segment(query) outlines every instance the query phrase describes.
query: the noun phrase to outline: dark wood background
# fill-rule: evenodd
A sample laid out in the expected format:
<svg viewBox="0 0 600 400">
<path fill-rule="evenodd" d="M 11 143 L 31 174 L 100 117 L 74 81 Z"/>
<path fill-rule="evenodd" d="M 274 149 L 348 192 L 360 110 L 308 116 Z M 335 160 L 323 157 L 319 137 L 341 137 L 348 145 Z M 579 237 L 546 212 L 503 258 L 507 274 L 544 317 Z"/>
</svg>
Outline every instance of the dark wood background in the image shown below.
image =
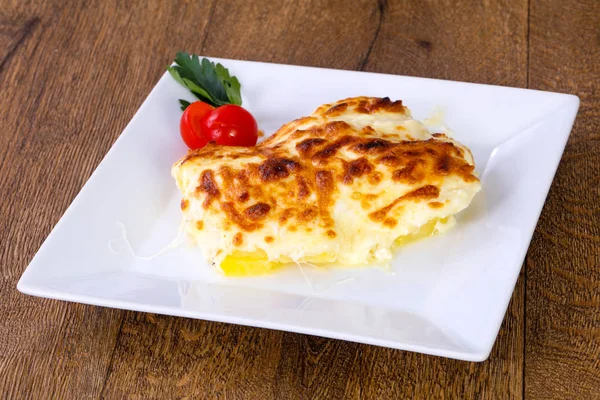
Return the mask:
<svg viewBox="0 0 600 400">
<path fill-rule="evenodd" d="M 272 2 L 267 0 L 159 1 L 0 0 L 0 398 L 142 399 L 203 398 L 295 399 L 300 398 L 364 398 L 591 399 L 600 397 L 600 0 L 373 1 L 361 0 L 349 2 L 317 0 Z M 211 56 L 411 75 L 539 89 L 577 94 L 582 106 L 539 222 L 497 342 L 488 361 L 470 363 L 297 334 L 74 304 L 25 296 L 15 291 L 18 279 L 41 244 L 149 92 L 178 49 Z"/>
</svg>

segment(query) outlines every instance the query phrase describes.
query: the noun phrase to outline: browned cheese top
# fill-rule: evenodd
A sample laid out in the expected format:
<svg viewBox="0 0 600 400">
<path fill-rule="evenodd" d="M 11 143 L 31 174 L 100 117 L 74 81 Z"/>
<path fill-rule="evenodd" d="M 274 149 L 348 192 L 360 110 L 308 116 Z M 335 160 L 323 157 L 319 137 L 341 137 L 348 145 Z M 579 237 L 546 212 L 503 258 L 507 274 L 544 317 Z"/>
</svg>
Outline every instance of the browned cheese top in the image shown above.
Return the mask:
<svg viewBox="0 0 600 400">
<path fill-rule="evenodd" d="M 474 165 L 470 150 L 443 134 L 431 134 L 420 122 L 413 120 L 408 109 L 399 101 L 392 101 L 388 98 L 356 97 L 321 106 L 312 114 L 284 125 L 270 137 L 253 147 L 229 147 L 210 144 L 201 149 L 192 151 L 175 164 L 172 172 L 183 195 L 182 208 L 193 233 L 199 233 L 210 223 L 213 228 L 211 235 L 220 235 L 219 244 L 208 252 L 226 254 L 236 247 L 246 251 L 265 250 L 284 240 L 300 240 L 307 235 L 325 242 L 333 240 L 341 234 L 347 239 L 357 230 L 385 231 L 391 237 L 409 233 L 425 221 L 405 213 L 422 212 L 403 206 L 410 203 L 425 205 L 433 217 L 445 216 L 443 210 L 448 208 L 448 215 L 456 212 L 455 207 L 446 207 L 451 201 L 451 192 L 444 193 L 444 185 L 450 184 L 450 190 L 467 190 L 462 195 L 468 202 L 458 207 L 463 209 L 479 187 L 479 180 L 473 173 Z M 244 240 L 251 233 L 252 240 Z"/>
</svg>

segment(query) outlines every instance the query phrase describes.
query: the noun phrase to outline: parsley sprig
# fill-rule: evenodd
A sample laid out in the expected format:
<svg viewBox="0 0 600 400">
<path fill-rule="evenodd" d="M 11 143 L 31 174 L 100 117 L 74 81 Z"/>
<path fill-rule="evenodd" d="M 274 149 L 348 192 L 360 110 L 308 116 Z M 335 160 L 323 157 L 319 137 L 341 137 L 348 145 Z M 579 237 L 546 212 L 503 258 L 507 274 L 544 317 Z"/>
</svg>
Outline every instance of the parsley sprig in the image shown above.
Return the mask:
<svg viewBox="0 0 600 400">
<path fill-rule="evenodd" d="M 227 104 L 242 105 L 240 90 L 241 86 L 238 80 L 235 76 L 231 76 L 227 68 L 219 63 L 215 64 L 206 58 L 199 59 L 198 55 L 191 55 L 186 52 L 178 52 L 174 61 L 176 65 L 167 67 L 167 69 L 173 78 L 188 89 L 200 100 L 216 107 Z M 181 109 L 184 110 L 190 105 L 190 102 L 180 99 Z"/>
</svg>

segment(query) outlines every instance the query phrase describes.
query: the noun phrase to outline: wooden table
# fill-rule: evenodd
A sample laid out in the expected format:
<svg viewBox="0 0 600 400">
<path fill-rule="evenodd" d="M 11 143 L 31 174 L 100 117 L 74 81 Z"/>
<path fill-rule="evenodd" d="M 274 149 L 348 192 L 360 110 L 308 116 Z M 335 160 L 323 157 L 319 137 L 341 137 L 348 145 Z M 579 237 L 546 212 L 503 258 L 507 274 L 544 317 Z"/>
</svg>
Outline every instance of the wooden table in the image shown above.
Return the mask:
<svg viewBox="0 0 600 400">
<path fill-rule="evenodd" d="M 287 1 L 283 2 L 230 0 L 164 2 L 153 0 L 136 2 L 50 0 L 46 1 L 0 0 L 0 398 L 140 399 L 203 398 L 295 399 L 302 398 L 364 398 L 591 399 L 600 397 L 600 1 L 525 0 L 449 1 Z M 25 296 L 16 291 L 16 282 L 43 241 L 133 115 L 178 49 L 210 56 L 440 78 L 572 93 L 582 98 L 579 114 L 543 211 L 495 347 L 486 363 L 470 363 L 291 333 L 80 305 Z"/>
</svg>

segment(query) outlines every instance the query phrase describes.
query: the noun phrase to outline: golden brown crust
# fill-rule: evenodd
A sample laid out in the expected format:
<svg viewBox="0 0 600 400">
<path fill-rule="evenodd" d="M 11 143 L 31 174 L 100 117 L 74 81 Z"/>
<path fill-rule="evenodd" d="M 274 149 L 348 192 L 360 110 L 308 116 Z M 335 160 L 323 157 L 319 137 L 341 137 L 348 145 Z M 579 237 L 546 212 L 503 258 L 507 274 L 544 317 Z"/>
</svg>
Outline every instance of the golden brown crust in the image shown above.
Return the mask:
<svg viewBox="0 0 600 400">
<path fill-rule="evenodd" d="M 474 167 L 469 152 L 443 134 L 428 135 L 425 141 L 408 139 L 406 127 L 395 122 L 391 127 L 395 132 L 381 133 L 374 124 L 359 126 L 337 119 L 352 114 L 364 118 L 394 115 L 409 115 L 401 101 L 392 101 L 388 98 L 357 97 L 321 106 L 311 116 L 298 119 L 283 126 L 273 135 L 253 148 L 227 147 L 210 144 L 201 149 L 190 152 L 175 165 L 175 169 L 184 169 L 190 166 L 198 167 L 199 178 L 194 194 L 206 213 L 223 214 L 228 222 L 224 226 L 240 232 L 252 232 L 260 229 L 270 220 L 291 231 L 302 229 L 310 231 L 319 226 L 319 232 L 329 238 L 336 237 L 332 212 L 337 198 L 344 187 L 352 191 L 351 199 L 358 202 L 370 220 L 390 229 L 398 224 L 398 215 L 391 215 L 392 208 L 400 209 L 405 202 L 429 201 L 431 209 L 444 206 L 437 200 L 443 180 L 452 177 L 468 183 L 479 180 L 473 174 Z M 383 181 L 387 185 L 402 185 L 407 188 L 403 194 L 388 204 L 377 203 Z M 234 243 L 243 243 L 243 236 L 234 235 Z M 264 241 L 271 244 L 274 240 L 273 236 L 264 236 Z M 181 207 L 185 210 L 188 206 L 182 200 Z"/>
<path fill-rule="evenodd" d="M 388 205 L 369 214 L 369 218 L 374 221 L 385 221 L 385 216 L 386 218 L 388 212 L 400 202 L 409 200 L 416 201 L 435 199 L 439 196 L 440 191 L 438 187 L 431 185 L 426 185 L 397 198 L 392 202 Z"/>
<path fill-rule="evenodd" d="M 445 205 L 444 204 L 440 202 L 435 201 L 433 202 L 428 203 L 428 206 L 435 209 L 441 208 Z"/>
<path fill-rule="evenodd" d="M 241 246 L 243 243 L 243 234 L 240 232 L 239 232 L 235 234 L 233 240 L 233 245 L 237 247 Z"/>
<path fill-rule="evenodd" d="M 243 231 L 251 232 L 258 229 L 263 226 L 257 223 L 251 222 L 241 213 L 237 210 L 234 203 L 230 202 L 226 202 L 221 204 L 221 209 L 226 215 L 228 220 L 232 222 L 239 227 Z"/>
<path fill-rule="evenodd" d="M 212 201 L 220 196 L 220 192 L 214 178 L 213 170 L 208 169 L 203 172 L 200 179 L 199 185 L 196 189 L 197 192 L 202 193 L 207 193 L 203 204 L 204 209 L 210 207 Z"/>
<path fill-rule="evenodd" d="M 184 211 L 188 208 L 189 204 L 189 201 L 185 199 L 182 199 L 180 203 L 180 207 L 182 211 Z"/>
<path fill-rule="evenodd" d="M 253 221 L 257 221 L 261 220 L 265 218 L 269 212 L 271 208 L 268 204 L 260 202 L 253 205 L 245 209 L 243 215 L 248 219 Z"/>
</svg>

